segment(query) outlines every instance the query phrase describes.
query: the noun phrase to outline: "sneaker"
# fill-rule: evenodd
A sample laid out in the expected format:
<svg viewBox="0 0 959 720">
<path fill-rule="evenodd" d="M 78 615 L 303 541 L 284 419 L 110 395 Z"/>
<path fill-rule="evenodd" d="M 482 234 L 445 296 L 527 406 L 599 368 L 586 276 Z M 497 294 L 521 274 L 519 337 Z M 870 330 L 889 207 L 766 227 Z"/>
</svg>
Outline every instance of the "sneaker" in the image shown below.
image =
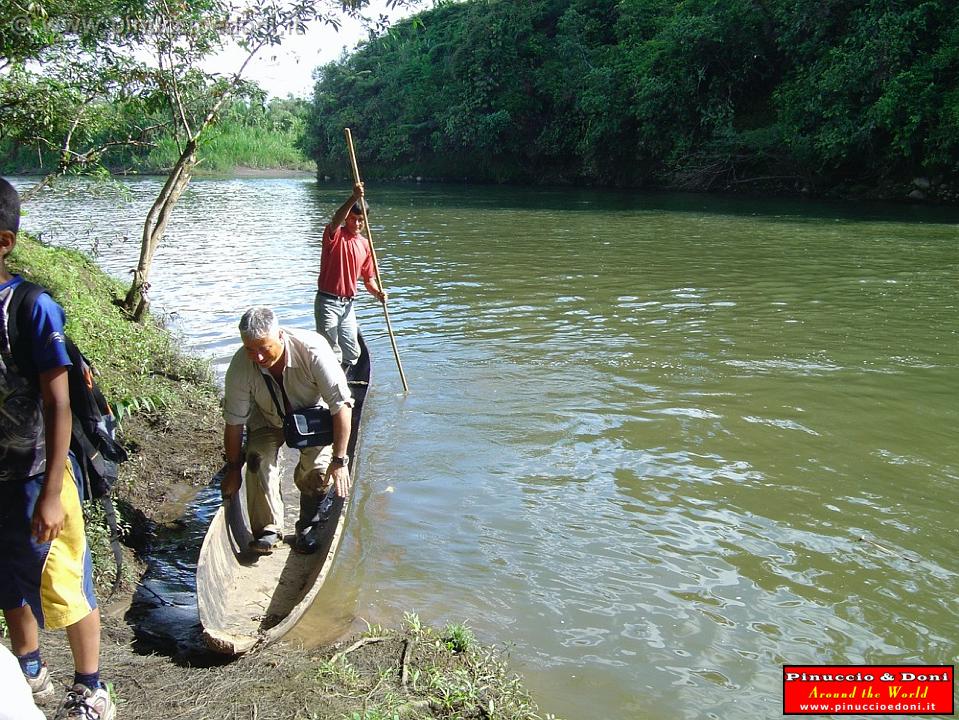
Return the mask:
<svg viewBox="0 0 959 720">
<path fill-rule="evenodd" d="M 269 530 L 258 535 L 258 537 L 250 543 L 249 547 L 252 552 L 263 555 L 272 553 L 273 549 L 280 541 L 280 536 L 275 532 Z"/>
<path fill-rule="evenodd" d="M 37 706 L 44 706 L 53 698 L 56 692 L 45 661 L 41 666 L 39 673 L 34 677 L 24 674 L 24 676 L 31 690 L 34 702 Z"/>
<path fill-rule="evenodd" d="M 81 684 L 76 684 L 68 691 L 66 699 L 55 716 L 55 720 L 64 720 L 70 718 L 78 718 L 82 720 L 115 720 L 115 707 L 107 689 L 101 687 L 93 690 Z"/>
</svg>

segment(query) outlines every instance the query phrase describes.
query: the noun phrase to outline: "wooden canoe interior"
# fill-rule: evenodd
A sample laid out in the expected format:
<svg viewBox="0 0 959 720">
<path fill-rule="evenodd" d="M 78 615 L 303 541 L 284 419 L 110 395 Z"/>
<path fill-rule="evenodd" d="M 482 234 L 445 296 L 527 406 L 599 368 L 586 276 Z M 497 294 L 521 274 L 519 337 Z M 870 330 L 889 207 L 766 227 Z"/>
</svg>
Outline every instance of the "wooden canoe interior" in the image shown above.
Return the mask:
<svg viewBox="0 0 959 720">
<path fill-rule="evenodd" d="M 342 499 L 335 499 L 320 535 L 318 551 L 310 556 L 292 552 L 293 529 L 298 513 L 297 491 L 289 479 L 290 487 L 283 490 L 287 536 L 271 555 L 257 555 L 246 549 L 252 537 L 245 520 L 245 487 L 217 512 L 202 547 L 197 572 L 198 607 L 205 640 L 213 650 L 235 655 L 246 652 L 259 643 L 269 641 L 284 634 L 305 612 L 329 571 L 346 517 L 346 505 Z M 284 478 L 292 478 L 292 469 L 296 462 L 296 453 L 284 449 L 281 467 Z"/>
</svg>

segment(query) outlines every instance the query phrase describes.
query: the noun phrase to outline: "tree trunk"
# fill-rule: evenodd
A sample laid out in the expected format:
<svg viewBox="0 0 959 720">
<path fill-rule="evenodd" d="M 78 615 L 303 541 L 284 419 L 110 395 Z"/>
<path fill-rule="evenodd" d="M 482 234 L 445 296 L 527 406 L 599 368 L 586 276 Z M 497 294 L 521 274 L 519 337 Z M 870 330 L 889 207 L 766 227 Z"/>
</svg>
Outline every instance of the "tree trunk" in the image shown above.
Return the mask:
<svg viewBox="0 0 959 720">
<path fill-rule="evenodd" d="M 141 321 L 149 306 L 148 292 L 149 288 L 149 276 L 155 252 L 163 235 L 173 209 L 191 179 L 196 162 L 197 141 L 192 138 L 186 145 L 177 162 L 171 171 L 164 186 L 147 215 L 143 229 L 140 255 L 137 267 L 133 271 L 133 279 L 123 303 L 123 308 L 137 321 Z"/>
<path fill-rule="evenodd" d="M 246 66 L 260 49 L 267 45 L 268 41 L 264 39 L 247 53 L 247 57 L 224 91 L 209 110 L 199 125 L 191 133 L 179 96 L 174 97 L 176 107 L 180 109 L 183 129 L 190 133 L 190 138 L 173 168 L 157 199 L 148 214 L 144 224 L 140 256 L 137 268 L 133 270 L 133 280 L 122 305 L 135 321 L 140 321 L 148 310 L 149 275 L 154 254 L 164 233 L 171 212 L 191 179 L 197 160 L 196 156 L 198 141 L 203 132 L 216 121 L 218 114 L 232 96 L 240 82 L 240 78 Z"/>
</svg>

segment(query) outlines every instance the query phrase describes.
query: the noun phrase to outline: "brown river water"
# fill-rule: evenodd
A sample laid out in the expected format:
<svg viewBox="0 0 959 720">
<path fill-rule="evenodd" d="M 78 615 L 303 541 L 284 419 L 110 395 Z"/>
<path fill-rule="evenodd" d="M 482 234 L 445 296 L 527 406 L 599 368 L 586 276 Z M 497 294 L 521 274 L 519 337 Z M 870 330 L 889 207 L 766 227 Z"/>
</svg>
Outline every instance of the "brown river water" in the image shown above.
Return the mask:
<svg viewBox="0 0 959 720">
<path fill-rule="evenodd" d="M 360 298 L 359 318 L 374 355 L 374 389 L 367 406 L 353 513 L 334 574 L 294 637 L 315 645 L 371 623 L 400 624 L 409 610 L 431 625 L 465 621 L 482 641 L 501 646 L 544 710 L 569 719 L 770 718 L 782 713 L 782 664 L 951 664 L 959 653 L 959 532 L 959 210 L 558 190 L 370 185 L 371 223 L 410 394 L 404 395 L 380 311 L 367 295 Z M 271 304 L 289 326 L 310 327 L 322 227 L 350 188 L 297 179 L 195 180 L 182 201 L 154 263 L 152 298 L 195 352 L 211 358 L 220 374 L 237 344 L 237 317 L 251 304 Z M 51 242 L 93 250 L 104 267 L 121 278 L 135 264 L 141 221 L 160 184 L 146 178 L 125 183 L 122 192 L 81 182 L 66 184 L 29 207 L 23 225 Z"/>
</svg>

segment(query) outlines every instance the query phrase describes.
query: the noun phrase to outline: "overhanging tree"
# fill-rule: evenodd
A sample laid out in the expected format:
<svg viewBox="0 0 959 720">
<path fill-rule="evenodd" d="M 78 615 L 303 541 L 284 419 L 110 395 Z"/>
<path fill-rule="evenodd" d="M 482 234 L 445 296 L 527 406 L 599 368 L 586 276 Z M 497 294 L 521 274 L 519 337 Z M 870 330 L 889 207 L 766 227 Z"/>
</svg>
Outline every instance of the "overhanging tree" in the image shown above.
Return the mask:
<svg viewBox="0 0 959 720">
<path fill-rule="evenodd" d="M 40 158 L 52 156 L 51 165 L 39 181 L 22 194 L 25 202 L 58 178 L 69 173 L 87 173 L 106 172 L 101 162 L 111 150 L 122 147 L 152 145 L 151 137 L 164 123 L 152 121 L 149 111 L 152 90 L 142 82 L 142 73 L 135 64 L 128 64 L 124 59 L 102 55 L 78 63 L 62 48 L 46 53 L 43 73 L 17 65 L 0 79 L 3 99 L 0 103 L 0 138 L 25 147 L 35 148 Z"/>
<path fill-rule="evenodd" d="M 180 153 L 144 222 L 139 260 L 123 305 L 134 319 L 140 320 L 148 308 L 149 275 L 154 257 L 175 206 L 191 180 L 197 164 L 197 150 L 204 135 L 218 120 L 221 112 L 230 100 L 250 89 L 244 75 L 250 63 L 266 50 L 277 46 L 291 33 L 304 33 L 310 23 L 324 23 L 338 28 L 343 14 L 361 17 L 370 0 L 275 0 L 238 5 L 214 0 L 153 0 L 145 10 L 151 21 L 144 23 L 137 39 L 141 48 L 149 48 L 156 62 L 155 81 L 165 100 Z M 243 56 L 234 73 L 224 76 L 204 72 L 201 68 L 204 61 L 220 51 L 231 41 L 242 49 Z M 391 0 L 386 4 L 392 8 L 415 4 L 419 0 Z"/>
<path fill-rule="evenodd" d="M 40 158 L 51 158 L 49 172 L 23 195 L 25 199 L 67 172 L 94 172 L 102 169 L 101 159 L 112 148 L 146 143 L 150 134 L 147 109 L 152 91 L 143 64 L 129 52 L 129 30 L 132 18 L 142 11 L 138 0 L 37 0 L 27 3 L 15 0 L 0 7 L 0 22 L 6 31 L 0 34 L 0 140 L 36 150 Z"/>
<path fill-rule="evenodd" d="M 312 22 L 338 27 L 344 15 L 361 18 L 371 27 L 384 28 L 387 19 L 365 17 L 369 0 L 102 0 L 13 0 L 0 6 L 0 24 L 10 32 L 0 32 L 0 133 L 56 153 L 55 176 L 73 169 L 97 167 L 104 152 L 115 145 L 145 141 L 143 137 L 112 137 L 108 108 L 118 109 L 129 119 L 129 102 L 142 103 L 133 113 L 145 119 L 162 112 L 180 153 L 144 222 L 139 260 L 122 306 L 136 319 L 142 318 L 148 307 L 149 276 L 154 256 L 174 208 L 192 178 L 201 141 L 231 100 L 253 88 L 245 79 L 246 70 L 256 57 L 279 45 L 287 34 L 304 33 Z M 235 71 L 224 76 L 203 71 L 204 63 L 232 43 L 244 51 Z M 387 9 L 416 5 L 419 0 L 386 0 Z M 153 127 L 145 123 L 141 129 L 146 133 Z"/>
</svg>

